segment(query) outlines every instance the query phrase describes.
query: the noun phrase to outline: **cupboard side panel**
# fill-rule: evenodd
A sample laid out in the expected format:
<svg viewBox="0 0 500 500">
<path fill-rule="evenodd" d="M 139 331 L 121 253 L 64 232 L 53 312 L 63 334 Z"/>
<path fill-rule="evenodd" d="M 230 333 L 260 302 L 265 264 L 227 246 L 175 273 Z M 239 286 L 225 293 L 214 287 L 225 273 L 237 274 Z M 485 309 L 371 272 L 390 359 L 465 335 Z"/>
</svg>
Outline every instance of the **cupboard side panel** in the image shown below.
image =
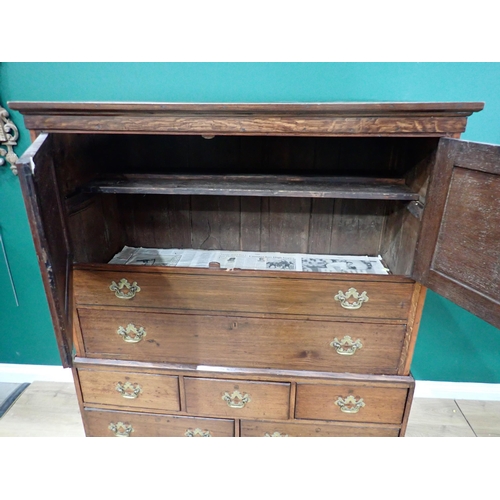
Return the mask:
<svg viewBox="0 0 500 500">
<path fill-rule="evenodd" d="M 122 249 L 126 242 L 125 233 L 122 229 L 120 213 L 115 196 L 104 196 L 100 195 L 90 197 L 77 204 L 76 199 L 66 204 L 68 212 L 68 227 L 70 234 L 75 261 L 80 263 L 107 262 L 118 252 Z"/>
<path fill-rule="evenodd" d="M 408 211 L 406 204 L 399 202 L 388 207 L 388 214 L 382 236 L 381 255 L 384 261 L 389 267 L 394 274 L 403 275 L 411 275 L 413 264 L 416 245 L 420 227 L 420 221 Z"/>
<path fill-rule="evenodd" d="M 411 190 L 419 195 L 418 206 L 412 207 L 416 202 L 406 203 L 398 202 L 388 205 L 387 219 L 382 238 L 381 253 L 384 260 L 395 274 L 408 275 L 412 274 L 415 251 L 421 224 L 419 213 L 419 206 L 425 206 L 429 176 L 434 163 L 437 146 L 437 139 L 433 138 L 406 140 L 404 144 L 404 149 L 399 151 L 399 169 L 404 173 L 405 183 Z"/>
</svg>

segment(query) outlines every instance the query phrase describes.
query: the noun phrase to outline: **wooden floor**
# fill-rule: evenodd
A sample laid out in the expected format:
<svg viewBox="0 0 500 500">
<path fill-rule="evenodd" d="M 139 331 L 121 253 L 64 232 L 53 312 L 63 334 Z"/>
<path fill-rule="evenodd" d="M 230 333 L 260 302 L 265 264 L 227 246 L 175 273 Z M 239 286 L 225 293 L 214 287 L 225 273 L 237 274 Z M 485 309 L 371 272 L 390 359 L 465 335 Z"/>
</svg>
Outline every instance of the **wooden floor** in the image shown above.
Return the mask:
<svg viewBox="0 0 500 500">
<path fill-rule="evenodd" d="M 0 437 L 85 437 L 79 411 L 75 390 L 72 383 L 44 382 L 33 382 L 21 395 L 14 405 L 0 419 Z M 422 399 L 416 398 L 413 403 L 406 436 L 411 437 L 500 437 L 500 401 L 480 401 L 441 399 Z"/>
</svg>

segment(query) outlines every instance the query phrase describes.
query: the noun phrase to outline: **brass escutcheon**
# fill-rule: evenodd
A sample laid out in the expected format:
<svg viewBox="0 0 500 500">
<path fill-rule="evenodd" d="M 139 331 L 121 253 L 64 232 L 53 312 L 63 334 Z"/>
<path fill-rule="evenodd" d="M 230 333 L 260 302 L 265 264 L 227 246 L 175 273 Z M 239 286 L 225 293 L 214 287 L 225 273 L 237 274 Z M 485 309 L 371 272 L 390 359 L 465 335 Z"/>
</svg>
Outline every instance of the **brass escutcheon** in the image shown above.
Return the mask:
<svg viewBox="0 0 500 500">
<path fill-rule="evenodd" d="M 108 427 L 114 434 L 117 437 L 130 437 L 131 433 L 135 431 L 134 430 L 132 426 L 133 425 L 125 424 L 122 422 L 119 422 L 115 423 L 110 423 Z"/>
<path fill-rule="evenodd" d="M 360 294 L 355 288 L 349 288 L 349 290 L 345 293 L 339 290 L 338 294 L 334 297 L 336 301 L 340 301 L 341 307 L 351 310 L 355 310 L 361 308 L 364 302 L 368 302 L 369 298 L 366 291 L 364 291 Z M 354 299 L 353 301 L 349 301 L 350 298 Z"/>
<path fill-rule="evenodd" d="M 118 285 L 114 280 L 109 287 L 110 290 L 115 292 L 115 296 L 121 299 L 132 299 L 141 289 L 135 281 L 131 284 L 124 278 L 119 281 Z"/>
<path fill-rule="evenodd" d="M 197 429 L 187 429 L 185 433 L 186 438 L 187 437 L 212 437 L 210 431 L 204 431 L 199 428 L 195 428 Z"/>
<path fill-rule="evenodd" d="M 335 403 L 335 404 L 339 406 L 342 412 L 351 414 L 358 413 L 360 409 L 365 406 L 363 399 L 356 400 L 354 396 L 351 395 L 345 398 L 339 397 Z"/>
<path fill-rule="evenodd" d="M 271 434 L 267 432 L 266 432 L 264 436 L 267 437 L 289 437 L 288 434 L 281 434 L 280 432 L 276 431 Z"/>
<path fill-rule="evenodd" d="M 232 408 L 243 408 L 247 403 L 251 401 L 251 400 L 248 394 L 243 395 L 236 389 L 231 395 L 229 392 L 225 392 L 221 399 L 227 402 L 228 406 Z"/>
<path fill-rule="evenodd" d="M 354 342 L 351 337 L 346 335 L 340 340 L 336 337 L 329 345 L 334 348 L 339 355 L 344 355 L 349 356 L 354 355 L 357 349 L 362 349 L 362 344 L 359 338 Z"/>
<path fill-rule="evenodd" d="M 136 327 L 134 324 L 130 323 L 124 328 L 123 326 L 119 326 L 117 330 L 117 334 L 121 336 L 124 341 L 128 343 L 137 343 L 141 341 L 146 335 L 146 330 L 142 327 Z"/>
<path fill-rule="evenodd" d="M 126 383 L 118 382 L 115 390 L 121 394 L 123 398 L 130 399 L 136 399 L 142 391 L 141 385 L 137 384 L 133 384 L 127 381 Z"/>
</svg>

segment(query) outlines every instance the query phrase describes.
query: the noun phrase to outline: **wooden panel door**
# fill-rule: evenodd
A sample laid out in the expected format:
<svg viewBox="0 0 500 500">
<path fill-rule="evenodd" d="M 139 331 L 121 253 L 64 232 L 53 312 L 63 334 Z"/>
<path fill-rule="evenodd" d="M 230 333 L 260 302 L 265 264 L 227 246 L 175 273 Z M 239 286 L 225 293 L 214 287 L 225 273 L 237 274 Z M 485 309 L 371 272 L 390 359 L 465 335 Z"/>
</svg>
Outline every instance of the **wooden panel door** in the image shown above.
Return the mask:
<svg viewBox="0 0 500 500">
<path fill-rule="evenodd" d="M 433 176 L 430 185 L 417 250 L 414 278 L 426 286 L 500 329 L 500 147 L 451 139 L 440 139 Z"/>
<path fill-rule="evenodd" d="M 50 135 L 41 134 L 26 151 L 17 164 L 20 182 L 31 228 L 43 281 L 63 365 L 66 367 L 71 365 L 72 341 L 72 331 L 71 276 L 72 258 L 65 219 L 58 188 L 56 174 L 52 156 L 52 139 Z"/>
</svg>

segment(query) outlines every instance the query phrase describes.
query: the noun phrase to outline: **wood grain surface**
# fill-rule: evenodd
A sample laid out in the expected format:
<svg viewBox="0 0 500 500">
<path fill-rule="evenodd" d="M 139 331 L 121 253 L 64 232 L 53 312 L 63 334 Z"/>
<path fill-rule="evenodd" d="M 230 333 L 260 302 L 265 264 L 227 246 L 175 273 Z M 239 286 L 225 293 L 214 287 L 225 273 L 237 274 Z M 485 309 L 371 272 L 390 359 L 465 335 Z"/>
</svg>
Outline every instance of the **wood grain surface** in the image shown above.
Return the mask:
<svg viewBox="0 0 500 500">
<path fill-rule="evenodd" d="M 9 103 L 11 108 L 22 112 L 33 137 L 44 130 L 18 164 L 21 182 L 63 364 L 73 363 L 71 316 L 75 317 L 76 354 L 74 375 L 87 436 L 111 436 L 110 424 L 131 425 L 131 436 L 179 436 L 208 433 L 214 436 L 251 436 L 277 433 L 307 436 L 376 436 L 405 435 L 415 385 L 409 371 L 425 294 L 424 284 L 500 327 L 499 188 L 500 148 L 445 139 L 463 133 L 468 116 L 484 107 L 482 103 L 272 103 L 268 104 L 180 103 Z M 392 273 L 387 276 L 121 266 L 105 264 L 123 245 L 159 248 L 182 248 L 357 255 L 381 255 Z M 353 288 L 370 298 L 358 308 L 343 307 L 334 297 Z M 362 344 L 352 357 L 338 354 L 330 344 L 348 335 Z M 118 298 L 109 287 L 123 278 L 141 287 L 134 297 Z M 126 343 L 116 331 L 131 324 L 145 328 L 146 336 L 138 343 Z M 365 403 L 357 412 L 342 412 L 336 401 L 351 396 Z M 127 382 L 137 389 L 137 398 L 124 399 L 117 389 Z"/>
<path fill-rule="evenodd" d="M 268 421 L 255 421 L 243 420 L 241 423 L 241 437 L 397 437 L 399 434 L 399 427 L 386 425 L 362 425 L 338 423 L 317 422 L 313 423 Z M 280 436 L 275 436 L 276 432 Z"/>
<path fill-rule="evenodd" d="M 426 286 L 495 326 L 500 327 L 500 229 L 500 147 L 491 145 L 470 143 L 449 139 L 442 142 L 437 153 L 436 170 L 429 187 L 428 205 L 422 223 L 422 230 L 417 249 L 414 276 Z"/>
<path fill-rule="evenodd" d="M 236 176 L 222 175 L 207 176 L 201 175 L 184 176 L 176 175 L 129 175 L 114 178 L 106 178 L 95 181 L 84 187 L 84 191 L 100 193 L 153 194 L 248 196 L 356 199 L 418 200 L 419 196 L 408 188 L 401 179 L 387 179 L 327 177 L 252 176 L 246 175 Z"/>
<path fill-rule="evenodd" d="M 253 104 L 115 103 L 33 103 L 9 102 L 10 108 L 24 113 L 26 128 L 54 131 L 86 131 L 99 132 L 208 134 L 212 133 L 264 135 L 316 135 L 355 134 L 400 135 L 410 134 L 439 135 L 464 132 L 467 116 L 483 108 L 483 103 L 375 103 Z"/>
<path fill-rule="evenodd" d="M 268 277 L 268 272 L 229 272 L 221 270 L 200 269 L 183 273 L 171 272 L 167 267 L 161 271 L 138 272 L 135 265 L 125 272 L 113 271 L 114 265 L 109 265 L 106 272 L 81 270 L 75 270 L 73 274 L 75 299 L 77 306 L 105 305 L 130 309 L 149 307 L 161 309 L 166 312 L 170 309 L 189 311 L 215 311 L 231 313 L 290 314 L 319 319 L 328 317 L 349 319 L 370 318 L 403 320 L 407 318 L 413 291 L 413 284 L 405 282 L 397 282 L 386 276 L 376 276 L 376 282 L 350 275 L 347 281 L 340 280 L 309 277 L 304 273 L 281 272 L 280 278 Z M 359 293 L 366 292 L 369 298 L 359 309 L 345 309 L 335 297 L 341 291 L 345 293 L 351 288 L 355 288 Z M 117 283 L 122 279 L 126 279 L 131 283 L 136 282 L 141 289 L 132 299 L 119 299 L 109 288 L 113 282 Z"/>
<path fill-rule="evenodd" d="M 71 267 L 73 259 L 65 213 L 63 209 L 54 163 L 52 137 L 42 133 L 21 157 L 18 164 L 19 179 L 37 255 L 40 270 L 62 363 L 66 367 L 71 366 L 71 360 L 73 347 L 72 332 L 72 315 L 73 299 L 71 279 Z"/>
<path fill-rule="evenodd" d="M 134 428 L 129 437 L 186 437 L 186 432 L 199 429 L 203 432 L 209 432 L 212 437 L 234 437 L 234 421 L 228 420 L 165 415 L 156 415 L 144 413 L 134 413 L 128 412 L 87 409 L 82 412 L 87 437 L 114 437 L 113 433 L 109 428 L 109 424 L 121 422 Z"/>
<path fill-rule="evenodd" d="M 289 419 L 289 400 L 290 384 L 284 383 L 261 382 L 234 380 L 228 379 L 224 380 L 184 377 L 186 396 L 186 405 L 188 413 L 203 416 L 209 416 L 239 418 L 256 418 Z M 244 406 L 237 408 L 229 406 L 223 397 L 226 393 L 232 396 L 235 391 L 242 396 L 248 396 L 249 400 Z"/>
<path fill-rule="evenodd" d="M 255 367 L 300 370 L 307 370 L 385 374 L 396 374 L 401 361 L 406 325 L 398 324 L 352 322 L 306 321 L 219 315 L 181 314 L 167 314 L 150 312 L 79 308 L 78 315 L 81 326 L 86 355 L 90 357 L 100 356 L 112 359 L 225 366 Z M 125 328 L 128 323 L 145 329 L 147 335 L 137 343 L 126 343 L 117 331 L 120 326 Z M 359 341 L 363 346 L 350 355 L 339 354 L 331 344 L 334 340 L 340 341 L 349 335 L 353 342 Z"/>
<path fill-rule="evenodd" d="M 349 385 L 324 385 L 320 384 L 314 385 L 298 383 L 297 388 L 297 393 L 295 417 L 299 419 L 314 419 L 359 422 L 365 422 L 397 424 L 401 424 L 405 407 L 408 391 L 404 389 L 381 387 L 376 387 Z M 344 399 L 352 395 L 358 402 L 361 398 L 365 404 L 357 413 L 344 413 L 336 403 L 339 397 Z"/>
<path fill-rule="evenodd" d="M 130 373 L 99 371 L 80 369 L 78 375 L 82 391 L 84 404 L 104 404 L 132 408 L 153 409 L 167 411 L 180 411 L 179 386 L 178 377 L 165 375 L 157 375 L 129 372 Z M 135 399 L 125 398 L 116 389 L 119 384 L 123 387 L 128 382 L 135 388 L 140 387 L 140 391 Z"/>
</svg>

